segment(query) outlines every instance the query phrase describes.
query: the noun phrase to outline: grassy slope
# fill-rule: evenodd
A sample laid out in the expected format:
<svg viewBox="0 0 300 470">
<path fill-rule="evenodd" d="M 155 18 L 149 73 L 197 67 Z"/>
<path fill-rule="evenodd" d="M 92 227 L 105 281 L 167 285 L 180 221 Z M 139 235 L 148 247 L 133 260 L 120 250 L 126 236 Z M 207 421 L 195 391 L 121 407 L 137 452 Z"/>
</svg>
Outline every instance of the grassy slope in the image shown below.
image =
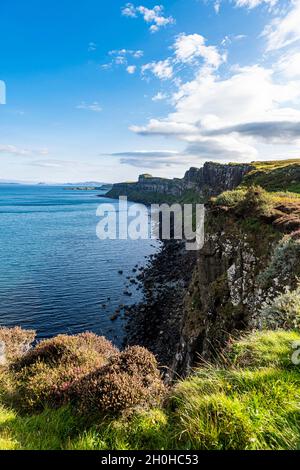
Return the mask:
<svg viewBox="0 0 300 470">
<path fill-rule="evenodd" d="M 244 178 L 243 184 L 247 186 L 252 185 L 258 185 L 269 191 L 287 191 L 296 193 L 300 193 L 300 159 L 294 159 L 292 160 L 286 160 L 263 162 L 254 162 L 255 169 Z"/>
<path fill-rule="evenodd" d="M 42 414 L 25 417 L 19 416 L 16 412 L 0 407 L 0 449 L 215 449 L 300 449 L 300 368 L 291 364 L 292 342 L 300 340 L 299 332 L 255 332 L 234 343 L 226 355 L 227 364 L 216 367 L 209 366 L 197 370 L 189 379 L 179 382 L 171 393 L 171 398 L 166 406 L 160 409 L 144 410 L 136 410 L 132 416 L 101 421 L 97 420 L 89 426 L 74 415 L 70 409 L 46 410 Z"/>
</svg>

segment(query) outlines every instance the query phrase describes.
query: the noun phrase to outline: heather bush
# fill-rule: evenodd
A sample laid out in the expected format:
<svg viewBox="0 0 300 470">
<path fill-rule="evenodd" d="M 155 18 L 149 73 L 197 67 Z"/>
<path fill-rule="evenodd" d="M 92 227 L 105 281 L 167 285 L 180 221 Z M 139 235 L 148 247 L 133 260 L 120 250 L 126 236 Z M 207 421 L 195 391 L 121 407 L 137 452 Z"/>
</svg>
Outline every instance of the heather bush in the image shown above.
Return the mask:
<svg viewBox="0 0 300 470">
<path fill-rule="evenodd" d="M 47 406 L 59 406 L 67 400 L 67 394 L 71 384 L 81 379 L 86 375 L 105 365 L 110 358 L 119 352 L 109 341 L 102 337 L 99 337 L 91 333 L 85 333 L 74 336 L 61 335 L 55 338 L 43 341 L 12 365 L 12 371 L 15 377 L 16 387 L 13 399 L 15 403 L 24 410 L 41 410 Z"/>
<path fill-rule="evenodd" d="M 36 332 L 32 330 L 24 330 L 19 327 L 13 328 L 0 328 L 0 366 L 8 364 L 12 361 L 17 360 L 29 351 L 30 347 L 34 340 L 36 335 Z"/>
<path fill-rule="evenodd" d="M 85 363 L 89 354 L 99 354 L 105 360 L 109 359 L 112 355 L 117 354 L 118 350 L 106 338 L 98 336 L 92 333 L 87 332 L 72 336 L 66 335 L 58 335 L 58 336 L 48 340 L 41 341 L 38 345 L 19 360 L 14 363 L 13 368 L 16 370 L 31 366 L 38 362 L 54 366 L 65 364 L 73 364 L 80 365 Z"/>
<path fill-rule="evenodd" d="M 111 359 L 108 365 L 93 372 L 88 376 L 77 382 L 70 388 L 70 398 L 72 402 L 76 404 L 81 411 L 88 414 L 92 414 L 96 412 L 105 413 L 109 412 L 114 413 L 118 413 L 130 409 L 139 405 L 152 404 L 156 402 L 163 396 L 164 390 L 164 386 L 157 367 L 157 362 L 153 354 L 141 347 L 131 347 Z"/>
</svg>

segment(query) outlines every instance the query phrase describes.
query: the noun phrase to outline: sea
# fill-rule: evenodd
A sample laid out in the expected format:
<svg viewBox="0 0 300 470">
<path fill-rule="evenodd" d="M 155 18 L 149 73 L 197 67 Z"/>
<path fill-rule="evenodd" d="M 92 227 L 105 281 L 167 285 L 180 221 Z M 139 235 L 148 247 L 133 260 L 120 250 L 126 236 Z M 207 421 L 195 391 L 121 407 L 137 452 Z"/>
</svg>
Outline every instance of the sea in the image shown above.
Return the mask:
<svg viewBox="0 0 300 470">
<path fill-rule="evenodd" d="M 76 334 L 87 330 L 105 336 L 114 342 L 117 346 L 121 346 L 124 339 L 125 318 L 122 314 L 113 322 L 112 317 L 120 305 L 129 305 L 142 299 L 142 291 L 126 279 L 135 275 L 136 266 L 145 267 L 150 261 L 150 257 L 159 249 L 159 242 L 151 240 L 101 240 L 97 237 L 96 228 L 100 220 L 96 213 L 100 204 L 112 204 L 118 212 L 118 201 L 105 198 L 105 193 L 98 190 L 84 191 L 74 190 L 63 186 L 0 184 L 0 326 L 19 326 L 23 328 L 36 330 L 38 339 L 48 338 L 60 334 Z M 131 297 L 124 293 L 131 292 Z"/>
</svg>

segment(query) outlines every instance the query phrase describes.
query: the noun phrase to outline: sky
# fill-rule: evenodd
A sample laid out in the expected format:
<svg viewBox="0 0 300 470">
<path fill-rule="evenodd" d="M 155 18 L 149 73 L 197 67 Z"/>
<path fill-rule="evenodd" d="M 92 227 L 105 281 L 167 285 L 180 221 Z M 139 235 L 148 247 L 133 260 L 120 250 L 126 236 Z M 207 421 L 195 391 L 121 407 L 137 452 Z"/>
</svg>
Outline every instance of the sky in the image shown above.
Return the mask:
<svg viewBox="0 0 300 470">
<path fill-rule="evenodd" d="M 189 167 L 202 165 L 205 161 L 230 162 L 292 158 L 300 157 L 300 0 L 143 0 L 130 2 L 97 0 L 0 0 L 0 179 L 39 182 L 124 181 L 135 180 L 141 172 L 166 177 L 182 177 Z"/>
</svg>

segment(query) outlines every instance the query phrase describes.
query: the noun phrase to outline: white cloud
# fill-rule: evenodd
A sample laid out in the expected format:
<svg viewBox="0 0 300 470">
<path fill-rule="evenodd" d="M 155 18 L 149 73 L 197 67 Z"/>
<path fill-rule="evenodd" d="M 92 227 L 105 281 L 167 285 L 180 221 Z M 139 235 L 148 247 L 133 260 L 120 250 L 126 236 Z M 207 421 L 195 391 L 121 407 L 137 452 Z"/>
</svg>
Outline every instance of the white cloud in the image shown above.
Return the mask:
<svg viewBox="0 0 300 470">
<path fill-rule="evenodd" d="M 293 0 L 291 3 L 292 6 L 287 13 L 282 16 L 279 16 L 272 20 L 271 23 L 266 26 L 263 32 L 263 36 L 267 38 L 267 52 L 283 48 L 296 42 L 300 40 L 300 0 Z"/>
<path fill-rule="evenodd" d="M 100 104 L 96 101 L 90 104 L 86 103 L 87 102 L 83 102 L 75 107 L 78 109 L 87 110 L 94 112 L 101 112 L 102 110 L 102 106 L 101 108 Z"/>
<path fill-rule="evenodd" d="M 31 155 L 31 151 L 27 149 L 19 148 L 13 145 L 1 145 L 0 143 L 0 153 L 6 154 L 10 154 L 16 156 L 24 156 Z"/>
<path fill-rule="evenodd" d="M 133 51 L 133 57 L 138 59 L 139 58 L 143 57 L 144 53 L 142 50 L 135 50 L 137 51 Z"/>
<path fill-rule="evenodd" d="M 217 68 L 226 60 L 226 56 L 219 53 L 217 47 L 213 46 L 207 46 L 206 41 L 204 37 L 198 34 L 193 34 L 187 35 L 183 33 L 176 38 L 174 46 L 173 46 L 175 53 L 176 60 L 183 63 L 193 63 L 196 59 L 202 58 L 208 66 L 216 67 Z"/>
<path fill-rule="evenodd" d="M 152 97 L 152 101 L 162 101 L 166 99 L 167 99 L 167 94 L 160 92 L 157 93 L 157 94 Z"/>
<path fill-rule="evenodd" d="M 97 50 L 97 46 L 94 42 L 90 42 L 88 47 L 88 51 L 92 52 Z"/>
<path fill-rule="evenodd" d="M 164 14 L 164 7 L 160 5 L 155 6 L 151 9 L 144 6 L 136 6 L 131 3 L 127 3 L 125 7 L 122 8 L 122 12 L 123 16 L 132 17 L 130 18 L 135 18 L 139 15 L 141 15 L 146 23 L 150 23 L 150 31 L 154 33 L 155 32 L 159 31 L 159 29 L 168 25 L 172 25 L 176 22 L 172 16 L 166 17 Z"/>
<path fill-rule="evenodd" d="M 112 58 L 111 62 L 103 65 L 101 67 L 105 69 L 110 69 L 115 65 L 127 66 L 127 72 L 132 74 L 135 73 L 137 67 L 133 65 L 129 65 L 128 62 L 129 62 L 128 58 L 133 59 L 139 59 L 143 57 L 144 53 L 142 50 L 120 49 L 118 50 L 112 50 L 108 53 Z"/>
<path fill-rule="evenodd" d="M 136 68 L 138 68 L 134 65 L 130 65 L 132 66 L 128 66 L 127 69 L 126 69 L 129 74 L 134 74 L 136 72 Z"/>
<path fill-rule="evenodd" d="M 237 67 L 232 71 L 230 76 L 223 79 L 216 75 L 212 68 L 210 73 L 203 74 L 201 66 L 195 79 L 179 85 L 177 92 L 173 94 L 172 102 L 175 110 L 163 119 L 151 119 L 145 126 L 131 126 L 131 130 L 141 135 L 155 135 L 176 138 L 188 144 L 186 151 L 189 155 L 193 152 L 202 158 L 226 159 L 230 160 L 239 159 L 249 160 L 255 158 L 258 154 L 259 142 L 284 142 L 290 145 L 298 145 L 299 135 L 300 109 L 295 105 L 300 99 L 300 81 L 295 81 L 280 80 L 280 76 L 272 70 L 258 65 L 244 68 Z"/>
<path fill-rule="evenodd" d="M 136 167 L 143 168 L 159 168 L 167 166 L 173 166 L 178 165 L 182 163 L 182 155 L 179 151 L 165 150 L 155 150 L 153 151 L 144 150 L 140 151 L 132 151 L 116 153 L 109 155 L 120 158 L 120 163 Z"/>
<path fill-rule="evenodd" d="M 64 162 L 57 160 L 36 160 L 38 161 L 34 161 L 30 162 L 30 165 L 47 168 L 63 168 L 64 166 Z"/>
<path fill-rule="evenodd" d="M 269 6 L 270 7 L 274 7 L 278 1 L 279 0 L 235 0 L 235 2 L 236 6 L 241 7 L 245 7 L 249 9 L 252 9 L 257 7 L 257 6 L 265 4 Z"/>
<path fill-rule="evenodd" d="M 226 46 L 230 45 L 233 41 L 238 41 L 246 38 L 247 36 L 243 34 L 238 34 L 240 35 L 227 35 L 223 38 L 221 42 L 221 46 L 225 47 Z"/>
<path fill-rule="evenodd" d="M 176 71 L 176 73 L 181 71 L 182 65 L 195 67 L 199 65 L 200 58 L 202 61 L 202 74 L 210 73 L 211 69 L 216 69 L 227 60 L 227 54 L 221 54 L 216 46 L 212 46 L 206 45 L 206 40 L 203 36 L 196 34 L 187 35 L 183 33 L 176 37 L 175 41 L 171 49 L 174 51 L 173 55 L 164 60 L 149 63 L 142 66 L 142 75 L 146 75 L 146 72 L 151 72 L 153 75 L 162 80 L 173 79 Z M 177 77 L 174 81 L 174 83 L 180 83 L 180 78 Z"/>
<path fill-rule="evenodd" d="M 173 66 L 170 59 L 166 59 L 161 61 L 148 63 L 142 66 L 142 72 L 143 76 L 148 71 L 152 73 L 158 78 L 162 80 L 164 80 L 169 79 L 173 77 Z"/>
<path fill-rule="evenodd" d="M 27 157 L 25 156 L 40 155 L 48 155 L 49 151 L 47 148 L 36 149 L 20 148 L 14 145 L 6 145 L 0 144 L 0 154 L 3 154 L 17 156 L 22 156 Z"/>
<path fill-rule="evenodd" d="M 118 50 L 113 50 L 109 51 L 109 55 L 114 56 L 131 56 L 137 59 L 143 57 L 144 53 L 142 50 L 135 50 L 125 49 L 122 49 Z"/>
<path fill-rule="evenodd" d="M 216 14 L 219 14 L 221 5 L 221 0 L 217 0 L 214 4 L 214 9 Z"/>
<path fill-rule="evenodd" d="M 127 58 L 122 55 L 115 57 L 114 62 L 116 63 L 114 64 L 121 65 L 126 65 L 127 63 Z"/>
<path fill-rule="evenodd" d="M 131 3 L 127 3 L 125 7 L 122 8 L 122 15 L 125 16 L 135 18 L 137 16 L 136 11 L 136 10 L 135 6 Z"/>
<path fill-rule="evenodd" d="M 227 60 L 227 56 L 217 45 L 209 45 L 203 35 L 182 33 L 176 38 L 172 47 L 173 54 L 164 60 L 145 64 L 142 68 L 142 74 L 151 73 L 161 80 L 172 79 L 172 83 L 176 88 L 169 101 L 174 110 L 164 117 L 152 118 L 144 125 L 134 125 L 130 127 L 132 131 L 144 136 L 161 136 L 184 142 L 186 147 L 180 155 L 181 163 L 185 164 L 188 158 L 218 160 L 242 160 L 249 161 L 258 157 L 265 158 L 271 151 L 275 156 L 274 148 L 287 150 L 286 156 L 300 150 L 300 54 L 299 49 L 286 48 L 300 39 L 300 0 L 292 0 L 290 10 L 276 9 L 277 0 L 233 0 L 235 6 L 250 9 L 260 6 L 266 6 L 275 16 L 263 33 L 267 41 L 267 52 L 286 47 L 285 52 L 267 67 L 259 64 L 241 67 L 237 65 L 227 68 L 226 74 L 220 75 L 217 71 Z M 228 46 L 235 40 L 245 39 L 245 34 L 226 36 L 220 46 Z M 188 81 L 182 81 L 182 72 L 188 66 L 194 73 L 194 78 Z M 164 94 L 160 91 L 151 99 L 155 102 L 164 99 Z M 219 10 L 220 2 L 215 0 L 216 14 Z M 135 6 L 135 17 L 142 13 Z M 137 155 L 125 157 L 137 161 Z M 150 23 L 152 12 L 146 21 Z"/>
<path fill-rule="evenodd" d="M 275 66 L 278 72 L 279 72 L 289 79 L 296 78 L 300 78 L 300 52 L 296 51 L 291 51 L 286 54 L 280 57 L 276 65 Z"/>
<path fill-rule="evenodd" d="M 151 119 L 146 126 L 131 126 L 130 129 L 134 132 L 143 135 L 148 135 L 177 136 L 181 136 L 184 138 L 189 135 L 193 135 L 198 132 L 197 126 L 181 121 L 177 122 L 168 118 L 163 120 L 155 119 Z"/>
<path fill-rule="evenodd" d="M 102 64 L 100 67 L 101 69 L 106 70 L 110 70 L 112 67 L 112 63 L 105 63 L 107 64 Z"/>
</svg>

